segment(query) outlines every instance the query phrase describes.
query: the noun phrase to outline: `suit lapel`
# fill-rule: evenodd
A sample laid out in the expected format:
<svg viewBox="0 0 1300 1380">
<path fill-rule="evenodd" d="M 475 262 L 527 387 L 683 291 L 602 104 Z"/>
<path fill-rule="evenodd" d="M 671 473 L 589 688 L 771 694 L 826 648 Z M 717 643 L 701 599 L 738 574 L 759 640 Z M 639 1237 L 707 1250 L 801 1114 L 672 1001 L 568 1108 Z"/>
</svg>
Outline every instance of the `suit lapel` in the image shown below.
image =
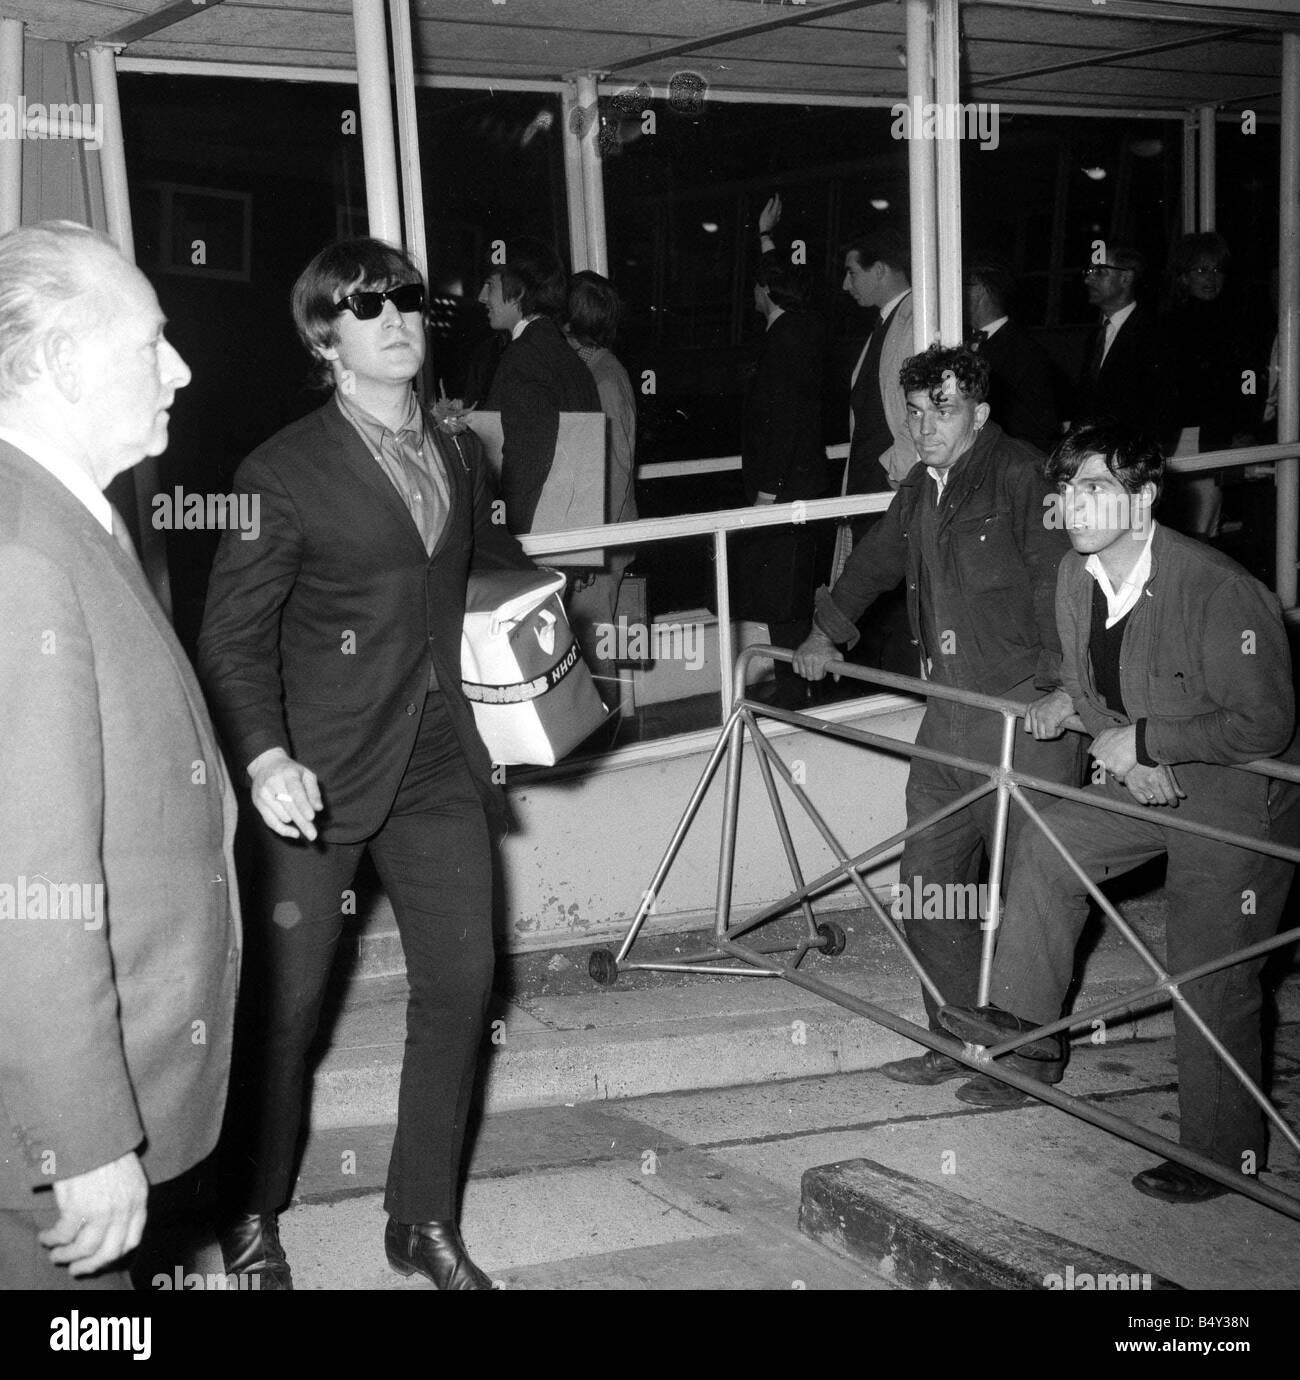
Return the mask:
<svg viewBox="0 0 1300 1380">
<path fill-rule="evenodd" d="M 334 445 L 338 459 L 379 501 L 392 519 L 396 521 L 423 553 L 424 546 L 417 526 L 401 497 L 356 430 L 340 411 L 336 400 L 332 397 L 318 413 L 327 437 Z"/>
<path fill-rule="evenodd" d="M 205 758 L 213 762 L 224 791 L 226 783 L 224 765 L 209 726 L 207 709 L 191 666 L 149 584 L 138 561 L 122 549 L 113 535 L 107 532 L 83 504 L 57 479 L 23 452 L 0 443 L 0 458 L 11 460 L 20 471 L 23 483 L 34 488 L 72 529 L 91 561 L 98 557 L 109 561 L 120 576 L 124 585 L 157 634 L 178 676 Z"/>
<path fill-rule="evenodd" d="M 440 555 L 452 533 L 456 514 L 464 503 L 472 504 L 472 480 L 471 461 L 464 452 L 467 444 L 445 434 L 426 418 L 426 432 L 441 460 L 449 491 L 447 517 L 442 530 L 428 559 L 432 561 Z"/>
</svg>

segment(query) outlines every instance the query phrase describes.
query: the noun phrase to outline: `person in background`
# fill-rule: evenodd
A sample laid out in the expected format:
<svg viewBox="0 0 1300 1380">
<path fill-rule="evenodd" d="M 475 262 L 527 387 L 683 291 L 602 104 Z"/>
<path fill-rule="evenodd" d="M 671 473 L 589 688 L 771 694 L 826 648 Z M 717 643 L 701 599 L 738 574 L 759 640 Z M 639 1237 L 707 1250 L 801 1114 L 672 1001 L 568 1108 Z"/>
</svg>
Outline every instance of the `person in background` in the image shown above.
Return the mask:
<svg viewBox="0 0 1300 1380">
<path fill-rule="evenodd" d="M 822 437 L 822 391 L 825 332 L 821 316 L 809 308 L 811 285 L 807 269 L 789 262 L 789 252 L 770 250 L 762 254 L 754 277 L 754 305 L 764 322 L 764 331 L 753 373 L 746 390 L 742 419 L 742 479 L 747 503 L 760 506 L 822 497 L 827 483 L 825 446 Z M 816 533 L 805 523 L 740 535 L 735 542 L 737 565 L 732 609 L 767 625 L 771 644 L 794 650 L 811 631 L 815 584 Z M 777 661 L 775 701 L 795 708 L 809 698 L 809 686 L 786 662 Z"/>
<path fill-rule="evenodd" d="M 570 276 L 564 329 L 570 344 L 591 372 L 608 422 L 606 432 L 606 522 L 615 523 L 635 521 L 638 515 L 635 495 L 636 397 L 625 368 L 612 352 L 623 306 L 611 281 L 594 271 L 584 270 Z M 617 667 L 612 659 L 602 655 L 602 629 L 613 626 L 623 575 L 635 553 L 626 548 L 607 552 L 606 569 L 573 576 L 564 604 L 584 656 L 607 704 L 617 698 Z"/>
<path fill-rule="evenodd" d="M 1230 254 L 1226 241 L 1214 231 L 1185 235 L 1175 245 L 1168 266 L 1171 305 L 1163 323 L 1176 351 L 1178 440 L 1174 455 L 1190 455 L 1251 444 L 1262 423 L 1268 388 L 1268 327 L 1254 318 L 1228 285 Z M 1208 540 L 1218 533 L 1222 496 L 1222 471 L 1176 476 L 1169 497 L 1179 500 L 1178 526 L 1188 534 Z M 1256 381 L 1252 390 L 1244 384 L 1247 370 Z"/>
<path fill-rule="evenodd" d="M 485 307 L 492 330 L 508 332 L 511 340 L 502 353 L 483 407 L 500 412 L 503 437 L 501 488 L 508 531 L 518 536 L 531 532 L 536 509 L 555 457 L 561 411 L 599 412 L 603 411 L 595 377 L 566 341 L 558 323 L 567 306 L 567 277 L 553 248 L 535 239 L 520 237 L 506 241 L 502 262 L 490 260 L 479 300 Z"/>
<path fill-rule="evenodd" d="M 1089 303 L 1101 316 L 1088 344 L 1085 360 L 1075 388 L 1070 422 L 1075 425 L 1107 416 L 1154 435 L 1169 450 L 1177 437 L 1176 404 L 1176 357 L 1153 309 L 1137 299 L 1137 290 L 1146 272 L 1146 258 L 1132 247 L 1116 244 L 1108 246 L 1104 261 L 1091 263 L 1083 272 Z"/>
<path fill-rule="evenodd" d="M 991 416 L 1008 436 L 1025 441 L 1046 454 L 1059 438 L 1060 422 L 1048 358 L 1037 342 L 1008 315 L 1014 300 L 1015 279 L 1007 268 L 986 260 L 972 264 L 965 274 L 965 297 L 969 348 L 987 358 L 990 367 L 989 402 Z"/>
</svg>

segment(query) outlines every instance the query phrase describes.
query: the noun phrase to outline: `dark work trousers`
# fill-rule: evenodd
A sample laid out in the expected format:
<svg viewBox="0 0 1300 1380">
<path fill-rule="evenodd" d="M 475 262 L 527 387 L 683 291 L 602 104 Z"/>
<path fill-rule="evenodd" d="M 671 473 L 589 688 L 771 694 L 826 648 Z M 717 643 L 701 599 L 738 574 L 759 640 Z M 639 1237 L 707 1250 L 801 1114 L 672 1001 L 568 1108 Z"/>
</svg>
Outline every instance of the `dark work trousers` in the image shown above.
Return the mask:
<svg viewBox="0 0 1300 1380">
<path fill-rule="evenodd" d="M 283 1208 L 291 1194 L 307 1085 L 307 1055 L 317 1029 L 324 990 L 344 922 L 344 892 L 350 888 L 363 851 L 368 849 L 397 919 L 410 988 L 396 1130 L 384 1204 L 390 1215 L 405 1223 L 454 1219 L 462 1147 L 493 971 L 491 843 L 485 813 L 439 691 L 428 695 L 416 743 L 388 817 L 377 833 L 364 842 L 306 844 L 264 831 L 263 869 L 251 887 L 255 971 L 250 975 L 261 1009 L 249 1026 L 257 1028 L 255 1048 L 241 1050 L 240 1069 L 252 1084 L 241 1098 L 257 1127 L 233 1127 L 242 1151 L 252 1157 L 252 1188 L 242 1210 L 270 1214 Z"/>
<path fill-rule="evenodd" d="M 913 898 L 944 895 L 944 915 L 938 919 L 904 913 L 904 930 L 914 953 L 949 1005 L 976 1005 L 982 941 L 981 908 L 964 899 L 979 892 L 926 892 L 927 885 L 963 887 L 983 881 L 982 870 L 993 841 L 997 793 L 992 792 L 906 841 L 900 864 L 900 881 Z M 996 765 L 1000 759 L 1003 717 L 988 711 L 931 698 L 915 740 L 920 745 Z M 970 772 L 916 758 L 912 762 L 906 788 L 906 816 L 909 827 L 970 791 L 982 779 Z M 1070 733 L 1055 741 L 1037 741 L 1018 724 L 1013 762 L 1015 769 L 1059 784 L 1078 784 L 1083 740 Z M 1011 801 L 1008 822 L 1006 879 L 1028 817 Z M 1015 687 L 1004 697 L 1028 702 L 1041 695 L 1029 684 Z M 941 1030 L 936 1018 L 937 1005 L 928 991 L 923 992 L 930 1029 Z M 1041 810 L 1052 798 L 1031 791 L 1029 801 Z"/>
<path fill-rule="evenodd" d="M 1074 802 L 1058 801 L 1045 819 L 1094 882 L 1119 876 L 1151 858 L 1167 853 L 1166 964 L 1172 975 L 1275 935 L 1291 882 L 1293 864 L 1161 826 L 1169 807 L 1150 807 L 1148 819 L 1133 819 Z M 1058 1018 L 1073 974 L 1076 942 L 1087 918 L 1088 900 L 1084 887 L 1037 828 L 1018 847 L 995 959 L 992 1002 L 1020 1016 L 1044 1023 Z M 1253 1173 L 1264 1164 L 1265 1126 L 1261 1110 L 1177 1004 L 1175 1018 L 1181 1145 L 1227 1166 Z M 1255 1083 L 1261 1078 L 1261 974 L 1264 958 L 1237 964 L 1180 987 L 1183 994 Z M 1224 828 L 1295 847 L 1300 826 L 1300 789 L 1271 780 L 1266 823 L 1221 821 Z M 1089 793 L 1133 803 L 1129 791 L 1108 775 L 1105 784 L 1089 786 Z"/>
</svg>

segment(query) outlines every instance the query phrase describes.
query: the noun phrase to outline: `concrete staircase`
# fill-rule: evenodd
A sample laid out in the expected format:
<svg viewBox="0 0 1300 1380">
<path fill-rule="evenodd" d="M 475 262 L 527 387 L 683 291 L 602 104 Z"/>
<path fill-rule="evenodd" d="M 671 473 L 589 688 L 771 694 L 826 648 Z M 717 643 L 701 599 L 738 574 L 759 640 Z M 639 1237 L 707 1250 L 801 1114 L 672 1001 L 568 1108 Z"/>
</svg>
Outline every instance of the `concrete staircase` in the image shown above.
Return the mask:
<svg viewBox="0 0 1300 1380">
<path fill-rule="evenodd" d="M 586 976 L 588 946 L 500 958 L 481 1093 L 485 1110 L 492 1112 L 863 1070 L 918 1051 L 914 1042 L 779 979 L 624 973 L 614 987 L 599 987 Z M 341 957 L 333 991 L 333 1019 L 315 1077 L 313 1123 L 319 1128 L 391 1122 L 395 1109 L 403 1042 L 406 991 L 401 946 L 391 909 L 381 894 L 364 895 L 353 940 Z M 923 1020 L 918 986 L 910 969 L 867 911 L 835 913 L 848 932 L 847 950 L 838 957 L 808 954 L 804 969 L 916 1022 Z M 1146 971 L 1121 938 L 1100 932 L 1087 959 L 1077 1008 L 1146 984 Z M 1101 1035 L 1105 1043 L 1166 1037 L 1173 1025 L 1166 1007 L 1118 1020 Z M 1125 915 L 1160 953 L 1165 909 L 1158 892 L 1125 902 Z M 658 935 L 640 941 L 631 958 L 673 959 L 674 953 L 699 946 L 696 936 Z M 1293 971 L 1277 992 L 1281 1019 L 1300 1020 L 1300 972 Z M 1096 1034 L 1083 1030 L 1075 1039 L 1097 1044 Z"/>
</svg>

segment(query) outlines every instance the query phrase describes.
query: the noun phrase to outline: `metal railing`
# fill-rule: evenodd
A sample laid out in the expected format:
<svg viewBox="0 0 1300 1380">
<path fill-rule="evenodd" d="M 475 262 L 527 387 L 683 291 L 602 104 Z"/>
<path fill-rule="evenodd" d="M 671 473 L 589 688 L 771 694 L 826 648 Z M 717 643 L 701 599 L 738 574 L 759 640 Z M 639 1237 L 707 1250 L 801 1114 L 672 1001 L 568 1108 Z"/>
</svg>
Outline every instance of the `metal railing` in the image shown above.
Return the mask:
<svg viewBox="0 0 1300 1380">
<path fill-rule="evenodd" d="M 673 517 L 644 519 L 547 534 L 529 534 L 520 539 L 525 551 L 532 557 L 562 556 L 566 551 L 637 546 L 685 537 L 710 536 L 713 541 L 723 719 L 730 715 L 734 702 L 732 669 L 736 664 L 727 555 L 727 537 L 734 532 L 882 513 L 892 501 L 893 492 L 730 509 Z M 1299 441 L 1213 452 L 1169 460 L 1166 467 L 1176 474 L 1294 460 L 1300 456 Z M 739 468 L 740 456 L 638 467 L 638 475 L 665 477 L 660 471 L 681 474 Z M 1285 589 L 1284 573 L 1279 564 L 1274 583 Z M 846 445 L 829 448 L 832 455 L 847 451 Z M 679 464 L 705 467 L 692 472 L 679 468 Z M 1295 513 L 1286 516 L 1294 527 Z"/>
<path fill-rule="evenodd" d="M 1149 821 L 1149 809 L 1038 778 L 1013 769 L 1015 730 L 1026 709 L 1023 704 L 841 662 L 830 663 L 835 673 L 919 696 L 949 700 L 1002 716 L 1001 760 L 995 765 L 804 714 L 753 703 L 744 698 L 745 661 L 753 655 L 791 660 L 788 650 L 757 646 L 742 653 L 735 670 L 735 703 L 616 954 L 601 949 L 592 954 L 588 969 L 596 982 L 611 983 L 622 969 L 779 977 L 1037 1098 L 1193 1170 L 1300 1221 L 1300 1198 L 1273 1189 L 1084 1100 L 1062 1092 L 999 1061 L 1001 1057 L 1035 1041 L 1108 1016 L 1161 995 L 1168 995 L 1242 1084 L 1287 1142 L 1300 1153 L 1300 1139 L 1183 995 L 1179 986 L 1234 964 L 1259 957 L 1300 939 L 1298 927 L 1171 976 L 1073 857 L 1025 792 L 1038 792 Z M 988 906 L 985 912 L 978 1001 L 987 1004 L 1001 907 L 1007 824 L 1013 802 L 1054 846 L 1105 915 L 1153 973 L 1153 983 L 989 1046 L 961 1042 L 937 1033 L 798 968 L 812 948 L 834 955 L 844 947 L 844 932 L 834 923 L 818 922 L 810 904 L 815 896 L 848 882 L 893 940 L 933 997 L 945 1000 L 861 874 L 891 856 L 910 838 L 993 792 L 998 799 L 990 848 Z M 759 715 L 830 737 L 898 755 L 943 763 L 985 778 L 964 796 L 851 857 L 757 725 Z M 723 761 L 726 767 L 713 947 L 668 963 L 626 961 Z M 795 886 L 786 895 L 737 921 L 731 915 L 731 892 L 739 817 L 741 768 L 748 733 Z M 836 866 L 810 879 L 804 877 L 776 784 L 778 776 L 836 859 Z M 1159 818 L 1162 826 L 1300 864 L 1300 850 L 1169 815 Z M 797 908 L 804 916 L 804 937 L 796 943 L 756 947 L 738 943 L 740 937 Z M 1271 761 L 1234 768 L 1300 784 L 1300 770 Z M 794 953 L 788 963 L 775 960 L 781 953 Z M 715 966 L 736 959 L 746 966 Z"/>
</svg>

